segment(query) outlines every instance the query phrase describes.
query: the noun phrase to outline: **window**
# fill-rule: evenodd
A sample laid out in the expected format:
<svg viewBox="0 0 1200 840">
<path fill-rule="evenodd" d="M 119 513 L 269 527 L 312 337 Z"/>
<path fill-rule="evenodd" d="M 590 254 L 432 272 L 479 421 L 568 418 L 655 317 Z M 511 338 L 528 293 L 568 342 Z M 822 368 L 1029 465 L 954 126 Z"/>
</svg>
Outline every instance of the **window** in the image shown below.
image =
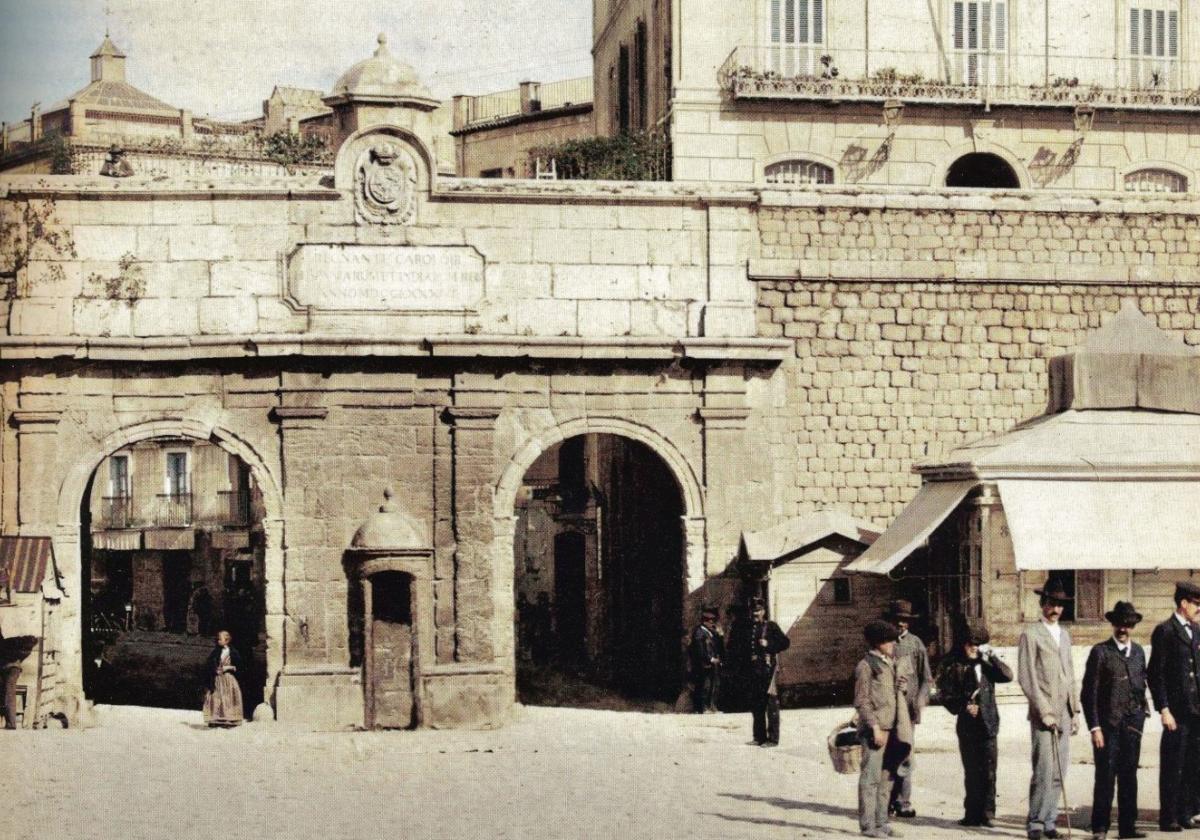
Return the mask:
<svg viewBox="0 0 1200 840">
<path fill-rule="evenodd" d="M 825 53 L 825 0 L 769 0 L 766 40 L 770 46 L 766 64 L 767 68 L 784 76 L 807 75 L 818 75 L 821 69 L 820 57 Z"/>
<path fill-rule="evenodd" d="M 638 20 L 636 27 L 634 45 L 634 69 L 636 92 L 636 118 L 634 123 L 639 130 L 645 130 L 648 125 L 648 74 L 647 70 L 648 54 L 647 28 L 644 21 Z"/>
<path fill-rule="evenodd" d="M 1128 86 L 1135 89 L 1172 88 L 1177 87 L 1180 79 L 1179 60 L 1179 14 L 1177 0 L 1138 0 L 1129 8 L 1129 41 Z"/>
<path fill-rule="evenodd" d="M 833 184 L 833 171 L 831 167 L 818 162 L 802 159 L 793 159 L 770 164 L 764 169 L 765 179 L 768 184 L 793 186 L 817 184 Z"/>
<path fill-rule="evenodd" d="M 627 45 L 622 44 L 619 49 L 618 66 L 618 129 L 621 134 L 628 133 L 631 123 L 630 104 L 630 79 L 631 75 L 630 58 L 630 51 Z"/>
<path fill-rule="evenodd" d="M 1074 599 L 1065 605 L 1061 621 L 1101 621 L 1104 616 L 1105 583 L 1103 570 L 1057 570 L 1049 572 L 1048 579 L 1061 581 L 1066 591 Z"/>
<path fill-rule="evenodd" d="M 189 494 L 188 469 L 188 456 L 186 452 L 167 452 L 166 457 L 166 495 L 176 499 Z"/>
<path fill-rule="evenodd" d="M 480 175 L 481 178 L 500 178 L 504 177 L 504 171 L 502 167 L 500 168 L 493 168 L 481 170 Z"/>
<path fill-rule="evenodd" d="M 1143 192 L 1159 192 L 1180 193 L 1187 192 L 1188 188 L 1187 178 L 1180 174 L 1169 170 L 1152 168 L 1145 168 L 1125 175 L 1124 184 L 1126 191 Z"/>
<path fill-rule="evenodd" d="M 126 455 L 113 455 L 109 461 L 109 496 L 115 498 L 126 498 L 130 496 L 129 456 Z"/>
<path fill-rule="evenodd" d="M 852 594 L 851 581 L 849 577 L 839 577 L 830 578 L 831 588 L 831 600 L 833 604 L 842 605 L 847 605 L 852 603 Z"/>
<path fill-rule="evenodd" d="M 1004 84 L 1006 75 L 1007 29 L 1007 3 L 994 0 L 955 0 L 952 5 L 951 25 L 952 65 L 952 81 L 957 84 L 974 85 L 991 85 Z"/>
</svg>

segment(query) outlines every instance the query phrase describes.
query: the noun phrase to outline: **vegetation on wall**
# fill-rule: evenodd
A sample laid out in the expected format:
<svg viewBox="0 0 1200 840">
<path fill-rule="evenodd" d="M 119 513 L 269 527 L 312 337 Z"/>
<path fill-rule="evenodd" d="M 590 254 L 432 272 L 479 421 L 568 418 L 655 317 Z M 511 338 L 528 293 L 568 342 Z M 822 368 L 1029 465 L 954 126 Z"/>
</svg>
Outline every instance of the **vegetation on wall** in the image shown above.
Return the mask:
<svg viewBox="0 0 1200 840">
<path fill-rule="evenodd" d="M 285 165 L 314 164 L 323 164 L 332 162 L 332 153 L 324 137 L 312 135 L 296 135 L 283 130 L 268 135 L 255 137 L 255 142 L 266 159 Z"/>
<path fill-rule="evenodd" d="M 16 280 L 21 271 L 26 268 L 36 252 L 38 259 L 54 261 L 78 257 L 69 228 L 62 226 L 55 215 L 55 206 L 53 200 L 31 201 L 19 208 L 14 202 L 0 202 L 0 300 L 13 299 L 17 293 Z"/>
<path fill-rule="evenodd" d="M 544 172 L 552 159 L 558 179 L 577 180 L 670 181 L 670 144 L 667 136 L 661 133 L 639 132 L 607 137 L 596 137 L 573 140 L 530 149 L 530 169 L 536 172 L 538 158 L 543 162 L 541 168 Z"/>
</svg>

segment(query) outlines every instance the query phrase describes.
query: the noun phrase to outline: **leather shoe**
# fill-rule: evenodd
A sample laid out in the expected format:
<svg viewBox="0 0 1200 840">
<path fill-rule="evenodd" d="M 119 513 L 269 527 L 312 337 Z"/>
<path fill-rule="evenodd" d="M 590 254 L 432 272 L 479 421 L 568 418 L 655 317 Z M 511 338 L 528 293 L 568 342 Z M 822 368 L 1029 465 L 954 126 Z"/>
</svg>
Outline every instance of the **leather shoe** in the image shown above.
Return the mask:
<svg viewBox="0 0 1200 840">
<path fill-rule="evenodd" d="M 1183 827 L 1177 823 L 1160 825 L 1159 831 L 1165 833 L 1178 833 L 1183 831 Z"/>
<path fill-rule="evenodd" d="M 958 821 L 958 825 L 965 827 L 977 827 L 983 825 L 980 821 L 963 817 L 965 818 Z"/>
<path fill-rule="evenodd" d="M 1144 832 L 1134 830 L 1132 831 L 1119 833 L 1118 836 L 1121 840 L 1140 840 L 1149 836 Z"/>
<path fill-rule="evenodd" d="M 986 828 L 991 828 L 995 826 L 991 819 L 985 817 L 976 825 Z"/>
<path fill-rule="evenodd" d="M 1055 840 L 1060 836 L 1055 828 L 1045 830 L 1043 836 L 1049 840 Z"/>
<path fill-rule="evenodd" d="M 1028 840 L 1040 840 L 1043 836 L 1043 832 L 1039 827 L 1034 829 L 1030 829 L 1027 834 Z"/>
<path fill-rule="evenodd" d="M 1200 828 L 1200 824 L 1196 823 L 1193 818 L 1187 817 L 1179 820 L 1179 825 L 1184 829 L 1191 829 Z"/>
<path fill-rule="evenodd" d="M 896 817 L 910 819 L 916 817 L 916 811 L 912 807 L 904 808 L 898 807 L 892 810 L 892 815 Z"/>
</svg>

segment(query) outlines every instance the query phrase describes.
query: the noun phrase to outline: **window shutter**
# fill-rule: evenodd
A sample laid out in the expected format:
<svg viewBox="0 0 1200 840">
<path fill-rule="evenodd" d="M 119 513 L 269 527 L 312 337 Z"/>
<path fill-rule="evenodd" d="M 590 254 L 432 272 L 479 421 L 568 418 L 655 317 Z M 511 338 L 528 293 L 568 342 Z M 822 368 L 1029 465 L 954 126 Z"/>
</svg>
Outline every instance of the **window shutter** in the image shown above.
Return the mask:
<svg viewBox="0 0 1200 840">
<path fill-rule="evenodd" d="M 991 46 L 991 30 L 992 26 L 991 13 L 991 2 L 980 3 L 981 20 L 980 43 L 980 47 L 985 51 L 989 50 Z"/>
<path fill-rule="evenodd" d="M 1167 55 L 1172 58 L 1178 58 L 1178 11 L 1170 11 L 1168 14 L 1168 30 Z"/>
<path fill-rule="evenodd" d="M 1139 54 L 1140 38 L 1140 15 L 1138 9 L 1131 9 L 1130 14 L 1130 53 L 1135 56 Z"/>
<path fill-rule="evenodd" d="M 1143 11 L 1143 55 L 1153 55 L 1153 12 L 1147 9 Z"/>
<path fill-rule="evenodd" d="M 967 26 L 968 44 L 968 48 L 973 50 L 978 48 L 978 3 L 974 2 L 968 2 L 968 21 Z"/>
<path fill-rule="evenodd" d="M 809 43 L 809 0 L 799 0 L 799 13 L 797 43 Z"/>
<path fill-rule="evenodd" d="M 1160 57 L 1164 56 L 1165 36 L 1165 12 L 1158 9 L 1155 13 L 1155 54 Z"/>
<path fill-rule="evenodd" d="M 964 17 L 963 2 L 954 2 L 954 32 L 953 37 L 955 49 L 963 49 L 965 45 L 964 40 Z"/>
<path fill-rule="evenodd" d="M 812 43 L 824 43 L 824 0 L 813 0 Z"/>
<path fill-rule="evenodd" d="M 770 39 L 773 44 L 777 44 L 781 41 L 780 21 L 781 9 L 780 4 L 780 0 L 771 0 L 770 23 Z"/>
<path fill-rule="evenodd" d="M 795 6 L 796 0 L 785 0 L 785 9 L 784 30 L 786 43 L 795 43 Z"/>
<path fill-rule="evenodd" d="M 994 9 L 995 33 L 994 40 L 995 50 L 1003 52 L 1006 48 L 1006 4 L 1002 2 L 993 3 Z"/>
</svg>

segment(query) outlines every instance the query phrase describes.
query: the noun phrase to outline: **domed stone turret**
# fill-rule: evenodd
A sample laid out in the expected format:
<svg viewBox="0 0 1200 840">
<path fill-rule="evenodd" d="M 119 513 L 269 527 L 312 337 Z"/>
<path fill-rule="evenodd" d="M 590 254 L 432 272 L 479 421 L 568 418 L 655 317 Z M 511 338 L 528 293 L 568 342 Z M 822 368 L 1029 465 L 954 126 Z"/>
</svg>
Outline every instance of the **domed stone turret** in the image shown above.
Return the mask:
<svg viewBox="0 0 1200 840">
<path fill-rule="evenodd" d="M 414 69 L 393 56 L 387 48 L 386 34 L 380 33 L 377 39 L 379 45 L 372 56 L 355 64 L 341 75 L 324 101 L 331 106 L 350 101 L 390 104 L 426 105 L 429 109 L 436 108 L 438 102 L 420 81 Z"/>
<path fill-rule="evenodd" d="M 356 532 L 351 543 L 352 548 L 362 551 L 396 551 L 429 550 L 431 546 L 424 524 L 401 510 L 393 500 L 394 490 L 389 486 L 384 492 L 385 500 L 377 512 L 371 515 Z"/>
</svg>

